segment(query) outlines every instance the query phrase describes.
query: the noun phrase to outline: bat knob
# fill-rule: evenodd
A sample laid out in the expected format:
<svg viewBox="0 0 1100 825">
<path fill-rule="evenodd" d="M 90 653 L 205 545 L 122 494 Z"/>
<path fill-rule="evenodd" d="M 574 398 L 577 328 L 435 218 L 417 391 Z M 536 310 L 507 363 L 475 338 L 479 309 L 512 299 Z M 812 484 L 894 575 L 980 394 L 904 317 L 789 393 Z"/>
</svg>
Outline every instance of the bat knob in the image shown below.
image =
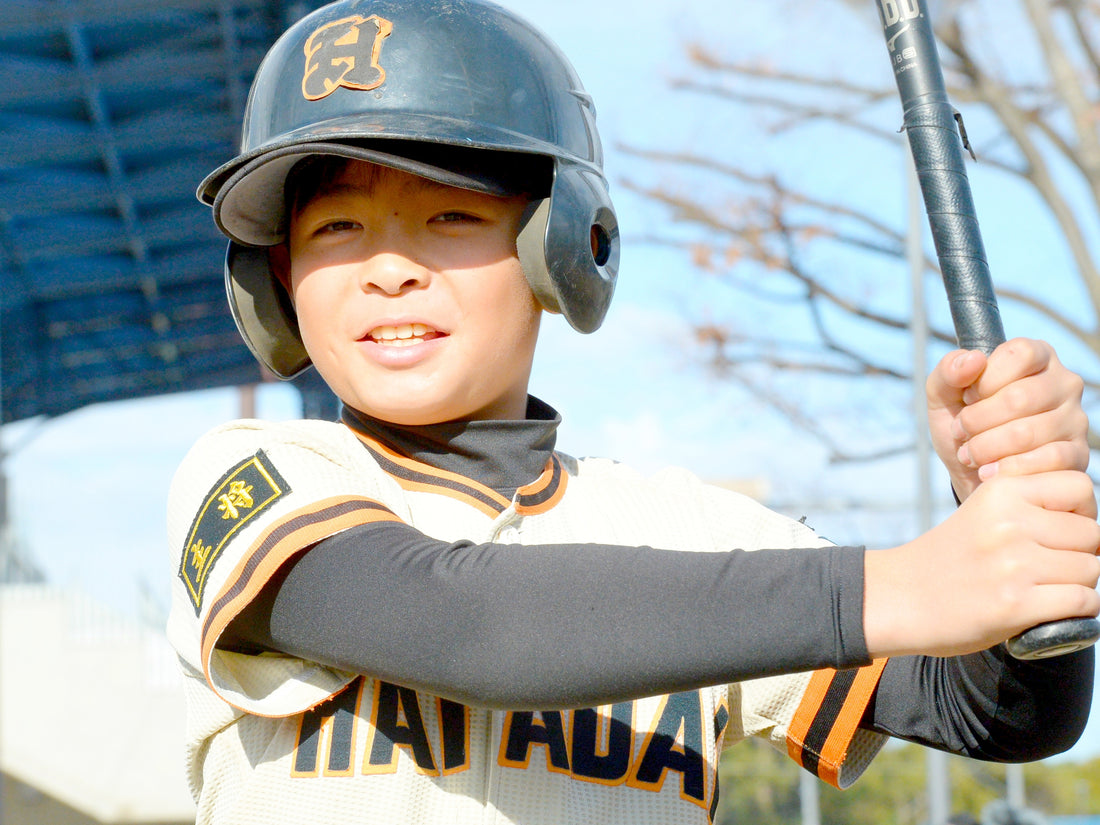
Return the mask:
<svg viewBox="0 0 1100 825">
<path fill-rule="evenodd" d="M 1093 618 L 1073 618 L 1040 624 L 1008 640 L 1006 644 L 1009 653 L 1017 659 L 1026 660 L 1040 659 L 1063 655 L 1085 649 L 1100 640 L 1100 621 Z"/>
</svg>

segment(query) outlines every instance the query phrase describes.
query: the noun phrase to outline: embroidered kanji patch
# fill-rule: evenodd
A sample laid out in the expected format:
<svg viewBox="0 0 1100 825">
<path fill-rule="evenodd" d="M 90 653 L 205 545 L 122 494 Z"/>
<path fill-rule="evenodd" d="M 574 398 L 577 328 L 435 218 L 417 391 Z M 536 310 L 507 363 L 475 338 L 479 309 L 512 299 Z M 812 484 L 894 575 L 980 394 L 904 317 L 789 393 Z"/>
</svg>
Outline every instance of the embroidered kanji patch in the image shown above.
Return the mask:
<svg viewBox="0 0 1100 825">
<path fill-rule="evenodd" d="M 197 616 L 201 607 L 204 590 L 211 570 L 229 539 L 247 523 L 280 498 L 290 492 L 289 486 L 276 470 L 267 455 L 261 450 L 226 473 L 211 490 L 204 500 L 189 530 L 184 550 L 179 574 L 186 587 Z"/>
</svg>

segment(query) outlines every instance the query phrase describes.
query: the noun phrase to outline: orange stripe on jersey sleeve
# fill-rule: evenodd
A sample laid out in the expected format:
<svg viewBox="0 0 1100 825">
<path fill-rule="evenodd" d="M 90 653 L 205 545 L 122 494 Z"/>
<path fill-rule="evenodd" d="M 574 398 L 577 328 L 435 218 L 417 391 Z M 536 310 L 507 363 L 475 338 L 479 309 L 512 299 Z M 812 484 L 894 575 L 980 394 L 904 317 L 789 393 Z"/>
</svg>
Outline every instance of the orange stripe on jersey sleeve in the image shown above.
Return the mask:
<svg viewBox="0 0 1100 825">
<path fill-rule="evenodd" d="M 840 772 L 857 729 L 876 687 L 887 659 L 881 659 L 863 668 L 839 671 L 826 669 L 814 672 L 788 730 L 787 739 L 788 755 L 800 765 L 835 787 L 839 787 Z"/>
<path fill-rule="evenodd" d="M 332 535 L 357 526 L 385 521 L 400 522 L 400 518 L 383 505 L 371 499 L 355 497 L 336 497 L 316 502 L 290 514 L 266 529 L 245 554 L 213 602 L 202 632 L 202 660 L 205 677 L 210 682 L 209 663 L 217 640 L 228 625 L 258 594 L 278 569 L 296 553 Z"/>
</svg>

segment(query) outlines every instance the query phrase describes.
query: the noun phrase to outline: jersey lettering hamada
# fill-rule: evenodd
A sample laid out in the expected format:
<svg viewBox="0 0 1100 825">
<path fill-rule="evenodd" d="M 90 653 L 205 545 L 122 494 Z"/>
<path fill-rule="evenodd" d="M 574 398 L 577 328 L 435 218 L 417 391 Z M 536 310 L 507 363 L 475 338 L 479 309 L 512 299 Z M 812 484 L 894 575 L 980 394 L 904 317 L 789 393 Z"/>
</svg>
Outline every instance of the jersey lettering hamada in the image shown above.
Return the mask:
<svg viewBox="0 0 1100 825">
<path fill-rule="evenodd" d="M 645 478 L 614 462 L 553 455 L 541 476 L 508 499 L 475 481 L 434 469 L 340 424 L 302 421 L 283 424 L 240 422 L 217 429 L 195 445 L 173 482 L 169 522 L 176 573 L 169 632 L 188 678 L 189 777 L 202 823 L 391 822 L 510 822 L 558 824 L 615 821 L 638 823 L 710 823 L 720 797 L 716 771 L 722 749 L 749 736 L 764 738 L 825 781 L 845 787 L 862 772 L 885 740 L 858 727 L 882 666 L 775 677 L 591 708 L 556 711 L 491 711 L 467 706 L 402 686 L 279 655 L 246 656 L 217 649 L 216 636 L 293 553 L 340 530 L 381 519 L 401 520 L 438 539 L 525 544 L 584 541 L 696 550 L 819 545 L 825 543 L 807 528 L 727 491 L 712 489 L 685 473 Z M 706 525 L 697 523 L 701 505 L 707 514 Z"/>
</svg>

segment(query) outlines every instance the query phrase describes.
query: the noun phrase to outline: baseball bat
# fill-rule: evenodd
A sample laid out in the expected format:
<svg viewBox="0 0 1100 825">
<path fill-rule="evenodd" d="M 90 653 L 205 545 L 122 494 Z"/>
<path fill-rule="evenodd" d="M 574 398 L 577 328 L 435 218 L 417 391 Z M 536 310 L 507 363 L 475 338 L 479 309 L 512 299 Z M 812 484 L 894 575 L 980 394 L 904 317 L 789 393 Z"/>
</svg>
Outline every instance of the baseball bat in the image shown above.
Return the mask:
<svg viewBox="0 0 1100 825">
<path fill-rule="evenodd" d="M 966 137 L 959 117 L 949 102 L 926 0 L 876 0 L 904 113 L 904 127 L 913 157 L 950 308 L 959 347 L 991 353 L 1005 338 L 964 163 L 963 148 Z M 1007 641 L 1009 653 L 1019 659 L 1047 658 L 1086 648 L 1100 639 L 1100 622 L 1093 618 L 1071 618 L 1039 625 Z"/>
</svg>

